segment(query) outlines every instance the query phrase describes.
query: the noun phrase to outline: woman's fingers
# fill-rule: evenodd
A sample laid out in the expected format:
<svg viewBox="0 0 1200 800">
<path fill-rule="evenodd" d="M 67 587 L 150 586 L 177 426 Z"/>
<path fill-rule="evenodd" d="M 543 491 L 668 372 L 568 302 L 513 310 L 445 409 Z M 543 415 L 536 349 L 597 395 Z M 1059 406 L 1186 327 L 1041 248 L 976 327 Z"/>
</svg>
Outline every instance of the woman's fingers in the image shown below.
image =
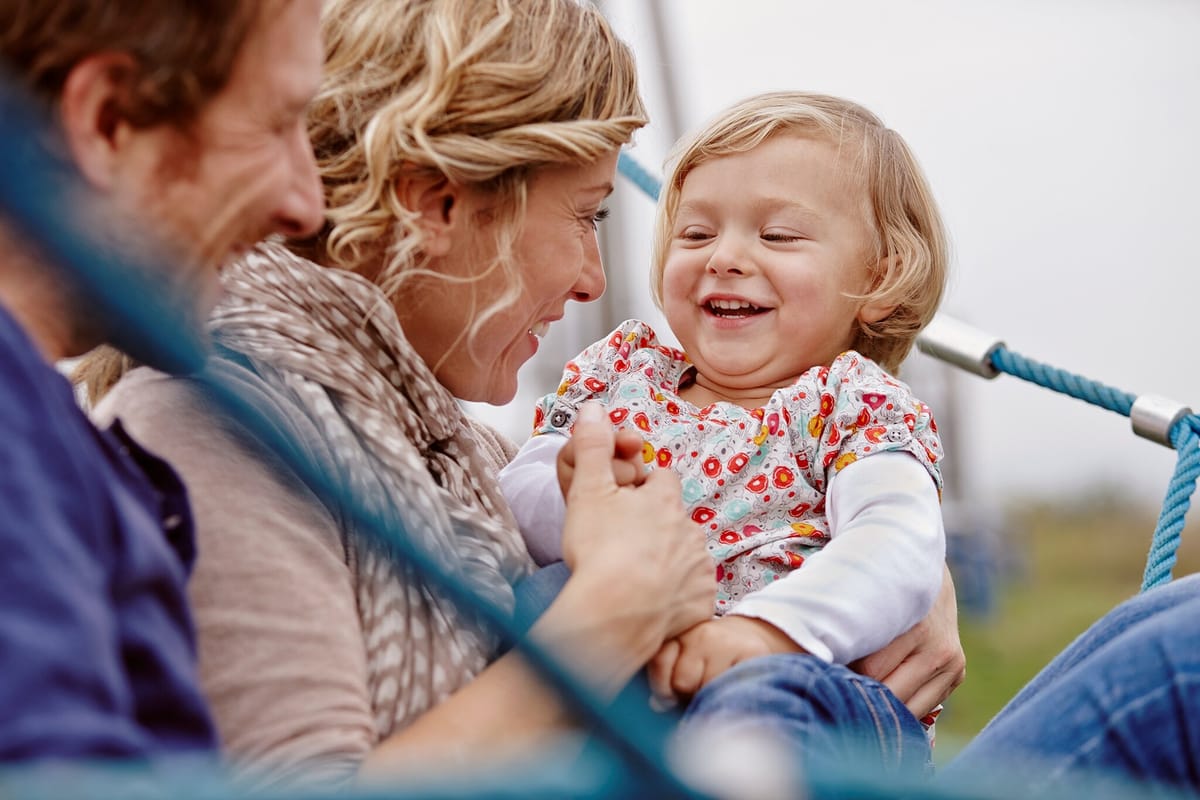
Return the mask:
<svg viewBox="0 0 1200 800">
<path fill-rule="evenodd" d="M 601 404 L 591 400 L 580 407 L 572 436 L 574 444 L 574 473 L 572 477 L 568 502 L 577 495 L 593 492 L 610 492 L 616 489 L 611 467 L 614 450 L 614 432 Z"/>
</svg>

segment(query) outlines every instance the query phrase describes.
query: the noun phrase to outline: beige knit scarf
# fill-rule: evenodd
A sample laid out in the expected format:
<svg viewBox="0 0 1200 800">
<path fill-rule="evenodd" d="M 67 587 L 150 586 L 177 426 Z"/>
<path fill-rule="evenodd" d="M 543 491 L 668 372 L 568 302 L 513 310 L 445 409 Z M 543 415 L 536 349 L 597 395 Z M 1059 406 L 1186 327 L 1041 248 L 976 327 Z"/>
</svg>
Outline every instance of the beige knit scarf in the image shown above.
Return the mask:
<svg viewBox="0 0 1200 800">
<path fill-rule="evenodd" d="M 393 309 L 376 285 L 352 273 L 323 268 L 268 242 L 223 274 L 226 296 L 213 316 L 214 333 L 221 344 L 247 357 L 262 379 L 292 402 L 321 432 L 341 479 L 357 499 L 384 519 L 401 522 L 408 535 L 474 590 L 507 611 L 514 605 L 511 584 L 528 572 L 530 562 L 513 520 L 479 458 L 463 411 L 405 339 Z M 447 600 L 430 590 L 410 566 L 397 565 L 384 549 L 352 531 L 342 531 L 347 561 L 356 582 L 358 609 L 366 648 L 369 692 L 379 739 L 399 729 L 473 678 L 492 656 L 496 641 Z"/>
</svg>

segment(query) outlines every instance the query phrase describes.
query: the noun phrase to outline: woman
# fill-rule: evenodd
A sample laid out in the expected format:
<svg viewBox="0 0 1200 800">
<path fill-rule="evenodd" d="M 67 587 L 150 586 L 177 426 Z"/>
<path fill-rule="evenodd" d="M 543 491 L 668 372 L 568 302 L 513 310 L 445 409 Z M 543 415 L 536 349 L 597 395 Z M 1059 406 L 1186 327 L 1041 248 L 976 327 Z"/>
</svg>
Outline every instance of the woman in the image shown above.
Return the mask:
<svg viewBox="0 0 1200 800">
<path fill-rule="evenodd" d="M 592 301 L 605 287 L 594 228 L 613 183 L 618 150 L 645 121 L 631 54 L 592 6 L 566 0 L 331 1 L 325 7 L 326 79 L 311 111 L 310 128 L 326 191 L 328 223 L 311 241 L 262 245 L 225 273 L 226 299 L 213 317 L 215 334 L 232 356 L 223 369 L 374 510 L 398 521 L 485 597 L 511 608 L 513 583 L 529 572 L 529 561 L 491 475 L 511 452 L 498 437 L 471 426 L 455 399 L 507 402 L 515 392 L 516 372 L 568 300 Z M 200 639 L 201 673 L 226 747 L 237 761 L 263 771 L 265 779 L 339 779 L 439 759 L 472 759 L 564 729 L 568 713 L 514 654 L 490 662 L 495 642 L 377 548 L 362 545 L 342 516 L 244 442 L 237 428 L 218 419 L 188 383 L 139 370 L 126 377 L 96 413 L 121 417 L 138 439 L 170 460 L 186 478 L 195 510 L 201 556 L 191 585 Z M 623 685 L 667 639 L 708 616 L 714 589 L 707 555 L 680 507 L 678 485 L 660 475 L 638 488 L 617 489 L 611 479 L 612 436 L 602 418 L 580 426 L 585 437 L 563 539 L 572 576 L 531 633 L 607 693 Z M 895 673 L 899 696 L 934 705 L 961 675 L 956 638 L 916 632 L 878 657 L 875 674 Z"/>
</svg>

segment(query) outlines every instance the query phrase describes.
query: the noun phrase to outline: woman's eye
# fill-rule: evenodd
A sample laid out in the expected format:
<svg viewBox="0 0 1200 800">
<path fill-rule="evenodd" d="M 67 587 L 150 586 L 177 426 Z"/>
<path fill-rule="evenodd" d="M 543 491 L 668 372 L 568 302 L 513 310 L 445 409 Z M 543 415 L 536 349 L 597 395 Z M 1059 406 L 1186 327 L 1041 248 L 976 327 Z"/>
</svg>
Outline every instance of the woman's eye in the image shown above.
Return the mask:
<svg viewBox="0 0 1200 800">
<path fill-rule="evenodd" d="M 589 222 L 593 230 L 596 230 L 599 224 L 608 218 L 610 214 L 610 209 L 606 207 L 602 207 L 588 217 Z"/>
</svg>

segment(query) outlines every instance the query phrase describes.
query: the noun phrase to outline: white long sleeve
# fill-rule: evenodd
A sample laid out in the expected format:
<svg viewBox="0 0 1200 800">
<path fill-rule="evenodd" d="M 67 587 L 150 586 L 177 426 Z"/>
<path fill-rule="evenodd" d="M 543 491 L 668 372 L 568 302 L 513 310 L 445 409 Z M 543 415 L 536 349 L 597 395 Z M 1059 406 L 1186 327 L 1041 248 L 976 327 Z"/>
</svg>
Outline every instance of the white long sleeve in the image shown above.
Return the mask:
<svg viewBox="0 0 1200 800">
<path fill-rule="evenodd" d="M 499 481 L 502 492 L 514 516 L 528 548 L 536 563 L 542 566 L 562 559 L 562 531 L 565 518 L 565 502 L 557 479 L 556 464 L 557 455 L 568 440 L 564 435 L 542 434 L 531 438 L 522 446 L 514 459 L 499 472 Z"/>
<path fill-rule="evenodd" d="M 796 571 L 745 598 L 728 613 L 758 618 L 774 625 L 815 656 L 836 663 L 846 663 L 876 651 L 920 621 L 929 612 L 941 586 L 945 538 L 937 490 L 926 469 L 915 459 L 902 451 L 872 454 L 846 467 L 831 480 L 825 501 L 832 540 Z"/>
</svg>

